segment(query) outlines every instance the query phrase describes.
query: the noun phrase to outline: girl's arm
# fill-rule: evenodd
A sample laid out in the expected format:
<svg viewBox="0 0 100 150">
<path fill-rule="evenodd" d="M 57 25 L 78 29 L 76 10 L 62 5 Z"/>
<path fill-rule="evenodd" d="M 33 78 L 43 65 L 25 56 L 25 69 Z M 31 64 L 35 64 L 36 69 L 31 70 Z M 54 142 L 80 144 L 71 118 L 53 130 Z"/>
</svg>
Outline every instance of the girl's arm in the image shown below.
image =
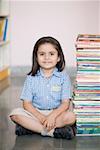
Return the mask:
<svg viewBox="0 0 100 150">
<path fill-rule="evenodd" d="M 52 115 L 56 118 L 61 114 L 69 109 L 69 106 L 70 100 L 63 100 L 60 106 L 52 111 L 50 115 Z"/>
<path fill-rule="evenodd" d="M 43 124 L 45 122 L 46 118 L 46 116 L 40 113 L 32 104 L 32 103 L 26 100 L 24 100 L 23 103 L 23 108 L 32 114 Z"/>
<path fill-rule="evenodd" d="M 69 100 L 64 100 L 59 107 L 55 109 L 48 115 L 46 120 L 45 120 L 44 124 L 43 124 L 45 128 L 47 128 L 48 131 L 55 127 L 56 119 L 59 115 L 66 111 L 69 107 Z"/>
</svg>

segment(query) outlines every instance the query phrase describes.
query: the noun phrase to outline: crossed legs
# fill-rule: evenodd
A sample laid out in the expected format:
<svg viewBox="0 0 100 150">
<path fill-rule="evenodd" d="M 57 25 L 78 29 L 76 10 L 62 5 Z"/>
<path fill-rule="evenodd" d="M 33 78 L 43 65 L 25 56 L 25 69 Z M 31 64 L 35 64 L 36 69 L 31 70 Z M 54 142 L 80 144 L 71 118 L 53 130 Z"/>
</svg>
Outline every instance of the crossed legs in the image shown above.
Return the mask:
<svg viewBox="0 0 100 150">
<path fill-rule="evenodd" d="M 44 129 L 43 125 L 41 124 L 37 118 L 33 116 L 33 118 L 31 117 L 27 117 L 23 115 L 15 114 L 17 115 L 12 115 L 10 116 L 11 120 L 17 123 L 23 127 L 32 131 L 39 133 L 41 133 Z M 74 123 L 76 119 L 75 115 L 74 113 L 70 111 L 67 111 L 63 113 L 59 116 L 58 117 L 56 120 L 56 128 L 58 128 L 62 127 L 66 125 L 74 124 Z"/>
</svg>

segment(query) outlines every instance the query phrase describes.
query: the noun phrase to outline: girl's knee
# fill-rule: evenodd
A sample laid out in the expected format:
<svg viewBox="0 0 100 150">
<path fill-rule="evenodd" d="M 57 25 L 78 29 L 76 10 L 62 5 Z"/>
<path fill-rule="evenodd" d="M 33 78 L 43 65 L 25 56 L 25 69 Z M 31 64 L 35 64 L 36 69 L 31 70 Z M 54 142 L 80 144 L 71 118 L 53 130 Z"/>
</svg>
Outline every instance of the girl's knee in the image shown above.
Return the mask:
<svg viewBox="0 0 100 150">
<path fill-rule="evenodd" d="M 72 123 L 75 123 L 76 119 L 76 117 L 75 113 L 71 112 Z"/>
<path fill-rule="evenodd" d="M 76 119 L 76 115 L 72 112 L 67 112 L 67 114 L 66 114 L 64 119 L 67 123 L 67 121 L 71 123 L 69 124 L 71 124 L 75 123 Z"/>
</svg>

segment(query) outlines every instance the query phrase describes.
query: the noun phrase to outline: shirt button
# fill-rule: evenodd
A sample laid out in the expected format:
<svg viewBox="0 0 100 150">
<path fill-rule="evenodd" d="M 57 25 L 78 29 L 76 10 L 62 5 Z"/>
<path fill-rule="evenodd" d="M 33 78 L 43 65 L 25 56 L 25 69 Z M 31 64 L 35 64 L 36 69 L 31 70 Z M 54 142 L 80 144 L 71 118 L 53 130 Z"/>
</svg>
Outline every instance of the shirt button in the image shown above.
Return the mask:
<svg viewBox="0 0 100 150">
<path fill-rule="evenodd" d="M 48 100 L 48 95 L 47 98 Z"/>
</svg>

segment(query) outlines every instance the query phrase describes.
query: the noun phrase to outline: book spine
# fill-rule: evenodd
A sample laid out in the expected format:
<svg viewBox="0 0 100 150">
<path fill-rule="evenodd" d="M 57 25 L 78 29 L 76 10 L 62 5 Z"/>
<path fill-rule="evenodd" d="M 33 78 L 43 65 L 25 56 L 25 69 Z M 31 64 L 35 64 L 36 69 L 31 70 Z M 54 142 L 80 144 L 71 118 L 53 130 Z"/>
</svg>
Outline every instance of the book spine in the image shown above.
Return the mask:
<svg viewBox="0 0 100 150">
<path fill-rule="evenodd" d="M 6 41 L 7 30 L 8 24 L 8 18 L 6 18 L 5 28 L 3 37 L 3 41 Z"/>
</svg>

